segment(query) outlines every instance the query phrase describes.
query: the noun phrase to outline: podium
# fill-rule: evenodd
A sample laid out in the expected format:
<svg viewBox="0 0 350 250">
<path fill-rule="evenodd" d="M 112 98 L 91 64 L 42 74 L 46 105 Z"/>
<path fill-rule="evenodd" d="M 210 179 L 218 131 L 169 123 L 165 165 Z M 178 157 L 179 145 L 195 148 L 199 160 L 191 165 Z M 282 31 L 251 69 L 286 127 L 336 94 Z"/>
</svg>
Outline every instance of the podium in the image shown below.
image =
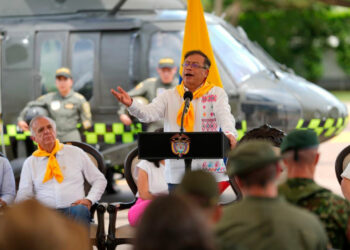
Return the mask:
<svg viewBox="0 0 350 250">
<path fill-rule="evenodd" d="M 230 149 L 229 141 L 223 132 L 166 132 L 162 133 L 150 132 L 143 132 L 138 134 L 138 151 L 139 159 L 153 160 L 172 159 L 185 159 L 186 170 L 190 170 L 191 160 L 194 159 L 221 159 L 227 156 Z"/>
</svg>

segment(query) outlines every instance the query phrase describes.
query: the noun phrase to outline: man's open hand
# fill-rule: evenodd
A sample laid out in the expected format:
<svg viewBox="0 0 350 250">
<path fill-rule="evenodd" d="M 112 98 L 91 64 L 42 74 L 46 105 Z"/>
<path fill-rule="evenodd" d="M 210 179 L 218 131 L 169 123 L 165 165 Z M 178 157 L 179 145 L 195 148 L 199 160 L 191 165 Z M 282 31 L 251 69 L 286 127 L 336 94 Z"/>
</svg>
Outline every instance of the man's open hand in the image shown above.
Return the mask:
<svg viewBox="0 0 350 250">
<path fill-rule="evenodd" d="M 128 107 L 132 104 L 132 99 L 128 94 L 127 92 L 122 89 L 122 88 L 118 86 L 117 89 L 117 90 L 112 89 L 110 90 L 113 95 L 114 95 L 117 100 L 123 104 Z"/>
<path fill-rule="evenodd" d="M 22 131 L 28 131 L 29 129 L 29 128 L 28 124 L 24 121 L 19 121 L 17 125 L 21 128 Z"/>
</svg>

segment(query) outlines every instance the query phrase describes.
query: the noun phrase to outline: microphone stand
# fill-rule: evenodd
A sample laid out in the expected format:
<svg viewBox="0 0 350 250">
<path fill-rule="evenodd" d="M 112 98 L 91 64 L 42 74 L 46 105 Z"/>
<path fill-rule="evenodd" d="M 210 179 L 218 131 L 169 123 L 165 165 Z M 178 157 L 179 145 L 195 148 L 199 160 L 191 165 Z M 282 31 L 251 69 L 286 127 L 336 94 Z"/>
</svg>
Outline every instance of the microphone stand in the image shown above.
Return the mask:
<svg viewBox="0 0 350 250">
<path fill-rule="evenodd" d="M 184 106 L 184 107 L 181 118 L 180 134 L 182 134 L 184 131 L 183 125 L 184 115 L 187 113 L 189 104 L 187 101 Z"/>
<path fill-rule="evenodd" d="M 184 108 L 182 114 L 181 118 L 180 135 L 183 134 L 184 130 L 183 125 L 183 121 L 185 113 L 187 113 L 189 106 L 190 102 L 185 102 Z M 191 167 L 192 159 L 186 159 L 188 158 L 184 159 L 185 165 L 185 172 L 189 172 L 191 171 Z"/>
</svg>

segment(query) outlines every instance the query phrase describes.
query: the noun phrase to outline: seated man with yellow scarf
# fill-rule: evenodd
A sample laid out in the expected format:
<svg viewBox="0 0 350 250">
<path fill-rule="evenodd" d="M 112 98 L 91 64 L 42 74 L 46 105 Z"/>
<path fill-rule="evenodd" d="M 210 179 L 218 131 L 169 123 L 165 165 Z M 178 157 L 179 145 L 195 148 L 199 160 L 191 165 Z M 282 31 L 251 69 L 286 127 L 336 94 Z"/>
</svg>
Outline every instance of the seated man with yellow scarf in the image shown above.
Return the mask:
<svg viewBox="0 0 350 250">
<path fill-rule="evenodd" d="M 207 56 L 201 51 L 197 50 L 193 50 L 186 53 L 184 57 L 183 70 L 183 83 L 175 88 L 167 90 L 157 97 L 149 105 L 143 105 L 136 102 L 119 86 L 117 90 L 111 89 L 112 94 L 116 97 L 117 100 L 126 106 L 130 114 L 136 117 L 142 122 L 152 122 L 157 120 L 164 119 L 164 132 L 171 132 L 180 131 L 180 125 L 184 102 L 183 98 L 185 91 L 191 91 L 193 94 L 193 99 L 184 118 L 184 128 L 185 132 L 201 131 L 201 132 L 218 131 L 223 131 L 229 139 L 232 149 L 236 144 L 237 133 L 235 127 L 235 121 L 230 108 L 227 95 L 223 89 L 214 85 L 206 80 L 208 75 L 211 62 Z M 201 169 L 213 173 L 217 182 L 224 182 L 228 180 L 226 173 L 226 168 L 223 159 L 203 159 L 192 161 L 192 169 Z M 180 183 L 185 170 L 183 161 L 173 160 L 166 160 L 165 165 L 165 172 L 166 180 L 169 186 L 169 190 L 172 190 L 176 184 Z"/>
<path fill-rule="evenodd" d="M 16 202 L 32 198 L 36 199 L 43 204 L 47 206 L 58 210 L 68 215 L 81 222 L 89 224 L 90 220 L 90 214 L 89 210 L 92 205 L 100 199 L 105 189 L 107 182 L 104 176 L 95 166 L 86 153 L 79 148 L 74 146 L 61 144 L 56 137 L 56 126 L 53 120 L 44 116 L 37 116 L 31 121 L 30 126 L 33 140 L 38 144 L 38 149 L 24 162 L 21 174 L 18 193 L 17 192 Z M 89 182 L 91 188 L 87 196 L 85 196 L 84 187 L 84 178 Z"/>
</svg>

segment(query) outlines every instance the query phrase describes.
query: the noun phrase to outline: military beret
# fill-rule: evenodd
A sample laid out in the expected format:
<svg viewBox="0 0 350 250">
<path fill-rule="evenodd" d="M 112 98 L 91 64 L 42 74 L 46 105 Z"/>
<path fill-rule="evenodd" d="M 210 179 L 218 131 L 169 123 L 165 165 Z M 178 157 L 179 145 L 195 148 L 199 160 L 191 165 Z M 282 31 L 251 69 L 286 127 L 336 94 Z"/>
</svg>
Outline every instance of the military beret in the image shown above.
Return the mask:
<svg viewBox="0 0 350 250">
<path fill-rule="evenodd" d="M 175 63 L 173 59 L 171 58 L 161 58 L 158 63 L 158 68 L 171 68 L 175 67 Z"/>
<path fill-rule="evenodd" d="M 227 172 L 229 176 L 230 176 L 248 173 L 254 170 L 265 167 L 268 164 L 273 163 L 278 161 L 282 158 L 274 152 L 272 144 L 264 140 L 249 140 L 240 144 L 230 153 L 229 158 L 229 166 L 227 166 Z"/>
<path fill-rule="evenodd" d="M 72 78 L 72 75 L 70 69 L 66 68 L 62 67 L 64 68 L 60 68 L 56 70 L 56 77 L 63 76 L 67 78 Z"/>
<path fill-rule="evenodd" d="M 283 153 L 290 150 L 297 150 L 311 148 L 317 147 L 319 144 L 318 138 L 316 134 L 313 130 L 293 130 L 285 137 L 284 138 L 281 145 L 281 153 Z"/>
<path fill-rule="evenodd" d="M 182 194 L 191 196 L 195 196 L 201 198 L 206 201 L 206 206 L 211 206 L 217 204 L 219 197 L 219 192 L 218 185 L 214 177 L 211 173 L 200 170 L 196 170 L 194 171 L 186 172 L 180 184 L 176 188 L 175 192 L 181 195 Z"/>
</svg>

